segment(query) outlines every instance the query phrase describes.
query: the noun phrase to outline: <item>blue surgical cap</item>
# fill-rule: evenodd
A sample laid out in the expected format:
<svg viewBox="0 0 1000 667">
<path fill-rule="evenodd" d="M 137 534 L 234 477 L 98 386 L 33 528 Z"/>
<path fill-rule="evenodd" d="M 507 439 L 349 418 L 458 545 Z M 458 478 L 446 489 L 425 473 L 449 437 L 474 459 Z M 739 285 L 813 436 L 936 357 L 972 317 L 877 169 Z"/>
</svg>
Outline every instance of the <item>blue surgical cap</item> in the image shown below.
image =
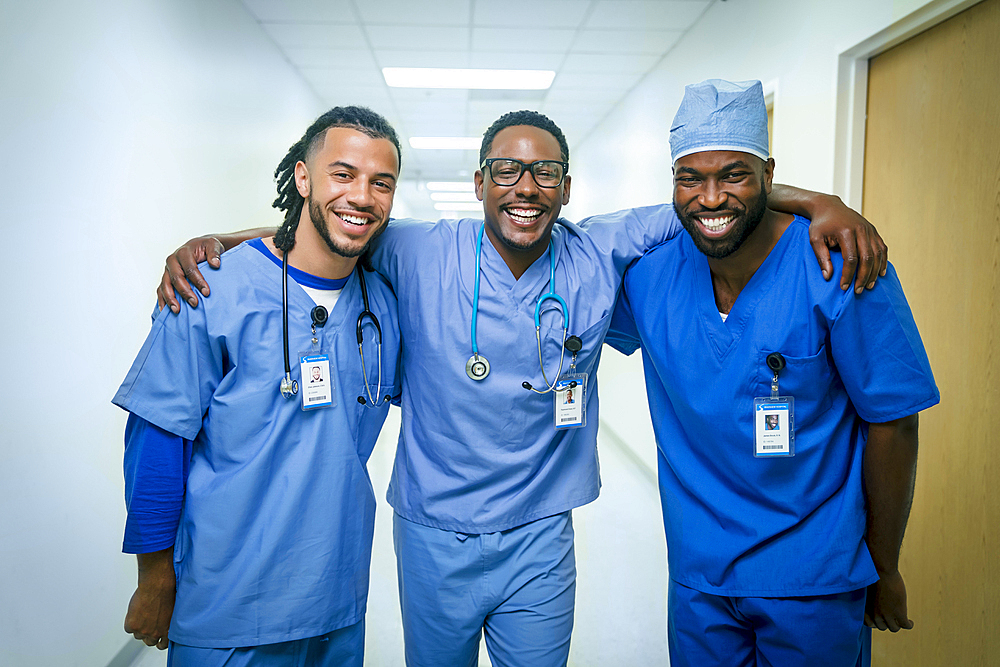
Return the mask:
<svg viewBox="0 0 1000 667">
<path fill-rule="evenodd" d="M 761 81 L 731 82 L 719 79 L 710 79 L 699 83 L 686 86 L 685 93 L 670 130 L 670 143 L 673 162 L 689 154 L 705 151 L 737 151 L 749 153 L 765 160 L 769 158 L 768 142 L 767 114 Z"/>
</svg>

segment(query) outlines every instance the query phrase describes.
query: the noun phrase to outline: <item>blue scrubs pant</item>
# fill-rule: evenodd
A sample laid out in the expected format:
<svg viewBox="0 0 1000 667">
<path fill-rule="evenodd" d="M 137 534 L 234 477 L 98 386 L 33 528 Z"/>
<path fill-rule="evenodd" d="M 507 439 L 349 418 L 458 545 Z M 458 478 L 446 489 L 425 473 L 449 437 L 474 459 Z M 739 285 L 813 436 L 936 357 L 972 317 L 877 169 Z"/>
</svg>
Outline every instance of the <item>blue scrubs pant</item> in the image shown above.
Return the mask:
<svg viewBox="0 0 1000 667">
<path fill-rule="evenodd" d="M 394 536 L 407 666 L 412 667 L 476 667 L 481 633 L 485 632 L 487 649 L 494 667 L 555 667 L 567 664 L 574 616 L 575 578 L 574 534 L 570 511 L 500 532 L 468 535 L 419 525 L 394 515 Z"/>
<path fill-rule="evenodd" d="M 168 650 L 167 667 L 363 667 L 365 624 L 363 620 L 355 624 L 317 637 L 252 647 L 230 648 L 206 648 L 189 646 L 171 642 Z"/>
<path fill-rule="evenodd" d="M 863 624 L 866 595 L 866 588 L 839 594 L 809 597 L 767 598 L 718 596 L 697 591 L 670 580 L 668 590 L 668 642 L 671 667 L 867 667 L 870 663 L 870 629 Z"/>
</svg>

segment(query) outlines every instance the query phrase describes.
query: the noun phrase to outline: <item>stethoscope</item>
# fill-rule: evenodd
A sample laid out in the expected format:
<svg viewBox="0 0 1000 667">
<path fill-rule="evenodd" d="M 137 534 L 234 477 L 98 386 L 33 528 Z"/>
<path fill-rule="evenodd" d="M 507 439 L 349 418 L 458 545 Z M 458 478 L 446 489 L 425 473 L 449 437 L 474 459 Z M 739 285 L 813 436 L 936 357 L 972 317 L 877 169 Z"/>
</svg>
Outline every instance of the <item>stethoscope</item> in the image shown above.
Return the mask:
<svg viewBox="0 0 1000 667">
<path fill-rule="evenodd" d="M 380 402 L 378 398 L 378 387 L 382 387 L 382 334 L 379 321 L 370 308 L 366 283 L 361 263 L 356 265 L 363 301 L 363 310 L 358 316 L 356 330 L 358 346 L 367 398 L 358 395 L 358 402 L 371 408 L 379 407 L 391 399 L 387 394 Z M 283 397 L 291 398 L 298 393 L 298 382 L 292 378 L 289 355 L 288 316 L 288 251 L 283 253 L 282 266 L 282 310 L 283 344 L 285 374 L 280 383 L 280 391 Z M 377 334 L 378 372 L 378 384 L 373 396 L 368 379 L 363 349 L 363 329 L 366 319 L 374 326 Z M 328 319 L 328 311 L 323 305 L 317 305 L 311 311 L 313 345 L 317 345 L 316 328 L 324 327 Z"/>
<path fill-rule="evenodd" d="M 563 298 L 555 292 L 555 270 L 554 249 L 550 239 L 549 247 L 550 265 L 549 291 L 538 298 L 534 313 L 534 320 L 539 363 L 546 386 L 544 390 L 535 389 L 528 381 L 521 384 L 524 388 L 538 394 L 544 394 L 554 391 L 562 372 L 564 355 L 560 354 L 559 366 L 553 381 L 549 382 L 545 369 L 541 346 L 540 325 L 540 316 L 542 305 L 549 300 L 553 300 L 559 305 L 563 318 L 562 347 L 568 350 L 575 355 L 582 347 L 582 342 L 577 336 L 568 336 L 568 308 Z M 473 353 L 466 365 L 466 373 L 472 380 L 481 381 L 489 375 L 490 369 L 489 361 L 478 351 L 477 336 L 477 326 L 481 271 L 481 250 L 485 227 L 485 222 L 479 231 L 476 247 L 476 273 L 474 285 L 472 321 L 471 326 L 472 348 Z"/>
</svg>

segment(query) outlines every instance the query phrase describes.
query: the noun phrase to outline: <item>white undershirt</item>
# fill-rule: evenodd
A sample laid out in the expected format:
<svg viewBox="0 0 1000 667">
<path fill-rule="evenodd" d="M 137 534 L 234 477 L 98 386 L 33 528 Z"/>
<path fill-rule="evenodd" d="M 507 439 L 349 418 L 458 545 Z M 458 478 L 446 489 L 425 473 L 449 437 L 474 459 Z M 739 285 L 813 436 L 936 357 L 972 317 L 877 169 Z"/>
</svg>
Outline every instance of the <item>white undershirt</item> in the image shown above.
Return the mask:
<svg viewBox="0 0 1000 667">
<path fill-rule="evenodd" d="M 307 294 L 318 305 L 324 306 L 329 314 L 332 314 L 335 306 L 342 292 L 342 289 L 331 290 L 325 289 L 319 289 L 300 285 Z"/>
<path fill-rule="evenodd" d="M 724 322 L 725 322 L 728 316 L 728 313 L 724 313 L 720 311 L 719 310 L 719 314 Z"/>
</svg>

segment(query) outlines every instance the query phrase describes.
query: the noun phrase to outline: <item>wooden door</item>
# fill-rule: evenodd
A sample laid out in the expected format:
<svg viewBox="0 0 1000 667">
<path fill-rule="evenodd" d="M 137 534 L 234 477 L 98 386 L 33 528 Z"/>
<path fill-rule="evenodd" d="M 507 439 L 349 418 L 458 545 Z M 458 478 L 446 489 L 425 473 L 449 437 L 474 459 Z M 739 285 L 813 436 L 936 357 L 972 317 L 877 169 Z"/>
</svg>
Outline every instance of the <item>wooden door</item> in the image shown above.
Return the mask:
<svg viewBox="0 0 1000 667">
<path fill-rule="evenodd" d="M 901 557 L 901 570 L 907 583 L 913 631 L 875 634 L 872 665 L 939 666 L 1000 665 L 1000 496 L 1000 274 L 1000 0 L 987 0 L 870 60 L 863 210 L 885 236 L 928 352 L 942 396 L 941 404 L 922 414 L 916 492 Z"/>
</svg>

